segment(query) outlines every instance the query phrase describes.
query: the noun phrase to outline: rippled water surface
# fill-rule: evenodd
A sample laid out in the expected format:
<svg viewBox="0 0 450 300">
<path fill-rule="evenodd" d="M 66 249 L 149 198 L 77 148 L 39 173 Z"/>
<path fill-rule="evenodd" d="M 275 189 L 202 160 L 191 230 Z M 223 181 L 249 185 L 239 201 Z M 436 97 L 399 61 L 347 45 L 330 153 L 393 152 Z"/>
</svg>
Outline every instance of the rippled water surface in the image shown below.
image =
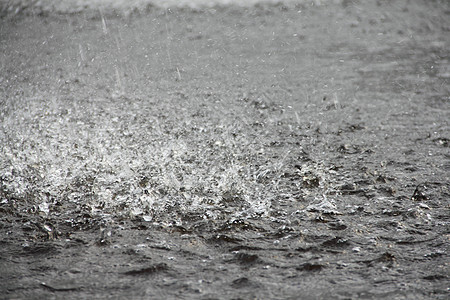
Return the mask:
<svg viewBox="0 0 450 300">
<path fill-rule="evenodd" d="M 0 48 L 0 239 L 0 292 L 7 298 L 148 298 L 225 299 L 240 298 L 371 299 L 448 298 L 449 161 L 448 150 L 449 110 L 448 2 L 431 2 L 294 1 L 283 4 L 237 5 L 212 6 L 209 2 L 195 9 L 151 6 L 146 1 L 126 2 L 35 2 L 19 1 L 1 5 Z"/>
</svg>

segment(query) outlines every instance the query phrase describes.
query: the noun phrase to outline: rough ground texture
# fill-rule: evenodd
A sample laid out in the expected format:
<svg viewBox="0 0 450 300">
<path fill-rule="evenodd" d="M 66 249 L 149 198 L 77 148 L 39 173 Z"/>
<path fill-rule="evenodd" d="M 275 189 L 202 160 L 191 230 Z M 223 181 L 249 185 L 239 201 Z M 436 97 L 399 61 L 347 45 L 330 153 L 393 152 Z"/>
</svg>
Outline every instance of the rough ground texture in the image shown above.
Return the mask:
<svg viewBox="0 0 450 300">
<path fill-rule="evenodd" d="M 319 1 L 247 7 L 227 6 L 164 9 L 149 4 L 143 9 L 118 10 L 91 6 L 46 10 L 44 1 L 2 1 L 0 27 L 0 296 L 6 299 L 96 298 L 273 299 L 449 299 L 449 156 L 450 6 L 448 1 L 397 1 L 340 1 L 319 5 Z"/>
</svg>

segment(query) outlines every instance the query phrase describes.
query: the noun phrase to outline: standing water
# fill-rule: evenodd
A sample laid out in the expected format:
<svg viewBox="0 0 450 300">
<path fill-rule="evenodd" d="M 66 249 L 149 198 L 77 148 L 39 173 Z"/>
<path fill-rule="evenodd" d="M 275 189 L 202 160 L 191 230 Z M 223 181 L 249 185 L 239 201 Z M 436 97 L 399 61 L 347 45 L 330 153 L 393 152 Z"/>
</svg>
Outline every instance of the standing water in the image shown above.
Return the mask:
<svg viewBox="0 0 450 300">
<path fill-rule="evenodd" d="M 274 299 L 299 298 L 314 299 L 405 298 L 444 299 L 448 297 L 449 163 L 448 149 L 450 110 L 449 104 L 448 5 L 447 1 L 376 3 L 354 1 L 118 1 L 49 1 L 0 3 L 0 245 L 0 292 L 6 298 L 99 298 Z"/>
</svg>

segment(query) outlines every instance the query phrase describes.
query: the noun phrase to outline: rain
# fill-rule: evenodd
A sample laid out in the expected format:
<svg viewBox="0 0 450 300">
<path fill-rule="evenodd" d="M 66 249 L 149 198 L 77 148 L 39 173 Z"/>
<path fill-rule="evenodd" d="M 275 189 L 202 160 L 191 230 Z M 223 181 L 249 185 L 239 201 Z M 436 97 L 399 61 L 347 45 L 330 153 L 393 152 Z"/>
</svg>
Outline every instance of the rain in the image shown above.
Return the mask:
<svg viewBox="0 0 450 300">
<path fill-rule="evenodd" d="M 87 1 L 15 0 L 0 2 L 0 294 L 6 299 L 98 298 L 163 299 L 410 299 L 447 299 L 449 294 L 449 154 L 450 6 L 447 1 L 271 0 L 183 0 Z"/>
</svg>

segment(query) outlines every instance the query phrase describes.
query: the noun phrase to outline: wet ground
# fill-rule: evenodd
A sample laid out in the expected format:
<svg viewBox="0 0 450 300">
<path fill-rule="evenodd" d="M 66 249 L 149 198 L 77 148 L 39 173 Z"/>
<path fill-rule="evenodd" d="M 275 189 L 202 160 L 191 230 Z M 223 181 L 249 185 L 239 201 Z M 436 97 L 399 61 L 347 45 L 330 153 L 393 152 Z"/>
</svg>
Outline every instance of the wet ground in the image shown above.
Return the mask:
<svg viewBox="0 0 450 300">
<path fill-rule="evenodd" d="M 259 5 L 252 7 L 223 6 L 205 9 L 173 8 L 167 10 L 151 6 L 125 12 L 87 8 L 80 13 L 65 11 L 51 13 L 36 6 L 1 10 L 0 37 L 0 294 L 2 299 L 97 298 L 146 299 L 447 299 L 449 295 L 449 155 L 450 7 L 447 1 L 339 1 L 326 5 L 315 4 Z"/>
</svg>

